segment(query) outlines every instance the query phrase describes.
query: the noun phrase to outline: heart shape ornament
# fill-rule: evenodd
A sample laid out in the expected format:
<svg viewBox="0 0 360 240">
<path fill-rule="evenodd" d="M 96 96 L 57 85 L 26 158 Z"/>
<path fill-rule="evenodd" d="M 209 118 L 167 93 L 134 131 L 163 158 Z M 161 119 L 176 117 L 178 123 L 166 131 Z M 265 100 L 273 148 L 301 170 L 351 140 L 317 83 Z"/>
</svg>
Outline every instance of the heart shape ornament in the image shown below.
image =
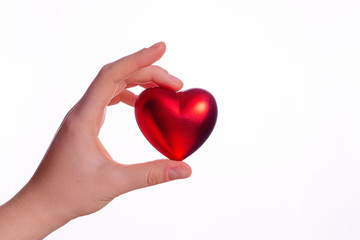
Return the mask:
<svg viewBox="0 0 360 240">
<path fill-rule="evenodd" d="M 138 97 L 135 106 L 135 114 L 138 125 L 140 129 L 146 138 L 157 150 L 170 159 L 175 160 L 183 160 L 197 150 L 207 139 L 210 135 L 215 125 L 217 117 L 217 105 L 214 97 L 207 91 L 202 89 L 196 88 L 178 92 L 162 88 L 157 87 L 144 90 Z"/>
</svg>

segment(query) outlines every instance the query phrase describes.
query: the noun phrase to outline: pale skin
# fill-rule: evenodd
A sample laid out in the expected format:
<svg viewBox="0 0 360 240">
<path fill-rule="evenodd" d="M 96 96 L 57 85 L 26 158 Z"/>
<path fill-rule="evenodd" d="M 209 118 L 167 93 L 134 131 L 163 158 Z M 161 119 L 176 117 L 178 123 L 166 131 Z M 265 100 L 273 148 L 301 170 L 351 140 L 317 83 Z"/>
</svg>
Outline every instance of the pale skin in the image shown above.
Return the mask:
<svg viewBox="0 0 360 240">
<path fill-rule="evenodd" d="M 98 135 L 104 121 L 107 106 L 123 102 L 134 107 L 136 95 L 126 89 L 138 85 L 145 88 L 159 86 L 177 91 L 182 88 L 183 83 L 163 69 L 152 64 L 161 58 L 167 46 L 161 42 L 149 48 L 144 49 L 106 65 L 102 68 L 83 96 L 78 102 L 68 113 L 64 119 L 38 168 L 27 184 L 10 200 L 0 207 L 0 240 L 33 240 L 41 239 L 75 218 L 93 213 L 101 209 L 116 197 L 129 191 L 182 178 L 188 178 L 191 174 L 191 168 L 184 162 L 164 159 L 145 163 L 125 165 L 113 160 L 100 141 Z"/>
</svg>

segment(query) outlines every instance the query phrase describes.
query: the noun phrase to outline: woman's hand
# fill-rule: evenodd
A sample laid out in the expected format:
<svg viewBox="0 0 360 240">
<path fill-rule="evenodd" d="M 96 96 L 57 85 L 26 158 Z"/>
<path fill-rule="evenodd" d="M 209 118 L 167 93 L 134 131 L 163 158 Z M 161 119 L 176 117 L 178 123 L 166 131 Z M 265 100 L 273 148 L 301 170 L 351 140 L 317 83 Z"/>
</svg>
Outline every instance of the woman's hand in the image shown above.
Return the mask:
<svg viewBox="0 0 360 240">
<path fill-rule="evenodd" d="M 12 199 L 7 203 L 0 207 L 0 239 L 41 239 L 74 218 L 95 212 L 102 208 L 117 196 L 132 190 L 190 176 L 192 171 L 189 166 L 183 162 L 163 160 L 130 165 L 123 165 L 113 160 L 100 141 L 98 135 L 105 118 L 106 107 L 121 101 L 133 106 L 137 97 L 125 88 L 137 85 L 145 87 L 160 86 L 175 90 L 181 89 L 183 83 L 178 79 L 168 74 L 164 69 L 151 65 L 165 53 L 165 44 L 161 42 L 152 46 L 104 66 L 78 103 L 67 114 L 37 170 L 27 185 Z"/>
</svg>

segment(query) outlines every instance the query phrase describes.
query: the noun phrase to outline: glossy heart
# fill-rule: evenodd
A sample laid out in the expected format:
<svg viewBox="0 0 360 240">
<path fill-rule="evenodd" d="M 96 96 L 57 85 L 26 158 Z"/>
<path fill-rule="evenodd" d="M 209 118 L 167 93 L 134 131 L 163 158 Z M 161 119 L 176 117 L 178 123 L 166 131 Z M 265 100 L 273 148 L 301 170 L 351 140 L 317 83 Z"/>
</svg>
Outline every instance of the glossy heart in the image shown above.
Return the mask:
<svg viewBox="0 0 360 240">
<path fill-rule="evenodd" d="M 170 159 L 177 160 L 183 160 L 194 152 L 204 143 L 211 133 L 215 125 L 217 117 L 217 107 L 215 99 L 210 93 L 202 89 L 190 89 L 186 91 L 177 92 L 161 88 L 151 88 L 143 91 L 139 96 L 135 105 L 135 115 L 139 128 L 147 139 L 157 150 Z"/>
</svg>

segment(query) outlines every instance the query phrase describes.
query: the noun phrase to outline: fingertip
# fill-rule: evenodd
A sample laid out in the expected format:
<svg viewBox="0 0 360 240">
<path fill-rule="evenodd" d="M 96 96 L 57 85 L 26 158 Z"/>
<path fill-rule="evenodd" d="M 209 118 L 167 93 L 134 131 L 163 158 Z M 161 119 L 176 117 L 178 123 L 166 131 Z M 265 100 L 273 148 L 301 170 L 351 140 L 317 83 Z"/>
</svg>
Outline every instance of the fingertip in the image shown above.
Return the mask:
<svg viewBox="0 0 360 240">
<path fill-rule="evenodd" d="M 148 48 L 151 49 L 155 49 L 162 52 L 165 52 L 166 48 L 166 44 L 162 41 L 154 44 L 150 47 Z"/>
<path fill-rule="evenodd" d="M 184 84 L 180 79 L 180 82 L 178 86 L 178 89 L 176 90 L 181 90 L 183 88 Z"/>
<path fill-rule="evenodd" d="M 169 180 L 183 179 L 186 178 L 190 177 L 192 174 L 192 170 L 190 166 L 184 162 L 175 161 L 178 162 L 173 166 L 169 168 L 168 172 L 168 176 Z"/>
<path fill-rule="evenodd" d="M 160 48 L 161 48 L 165 51 L 167 47 L 165 42 L 161 41 L 160 44 Z"/>
<path fill-rule="evenodd" d="M 168 176 L 169 180 L 185 179 L 186 178 L 190 177 L 191 173 L 188 168 L 180 167 L 175 168 L 169 169 Z"/>
<path fill-rule="evenodd" d="M 174 90 L 178 91 L 178 90 L 182 89 L 183 85 L 183 82 L 178 78 L 170 74 L 169 74 L 171 79 L 173 83 Z"/>
</svg>

